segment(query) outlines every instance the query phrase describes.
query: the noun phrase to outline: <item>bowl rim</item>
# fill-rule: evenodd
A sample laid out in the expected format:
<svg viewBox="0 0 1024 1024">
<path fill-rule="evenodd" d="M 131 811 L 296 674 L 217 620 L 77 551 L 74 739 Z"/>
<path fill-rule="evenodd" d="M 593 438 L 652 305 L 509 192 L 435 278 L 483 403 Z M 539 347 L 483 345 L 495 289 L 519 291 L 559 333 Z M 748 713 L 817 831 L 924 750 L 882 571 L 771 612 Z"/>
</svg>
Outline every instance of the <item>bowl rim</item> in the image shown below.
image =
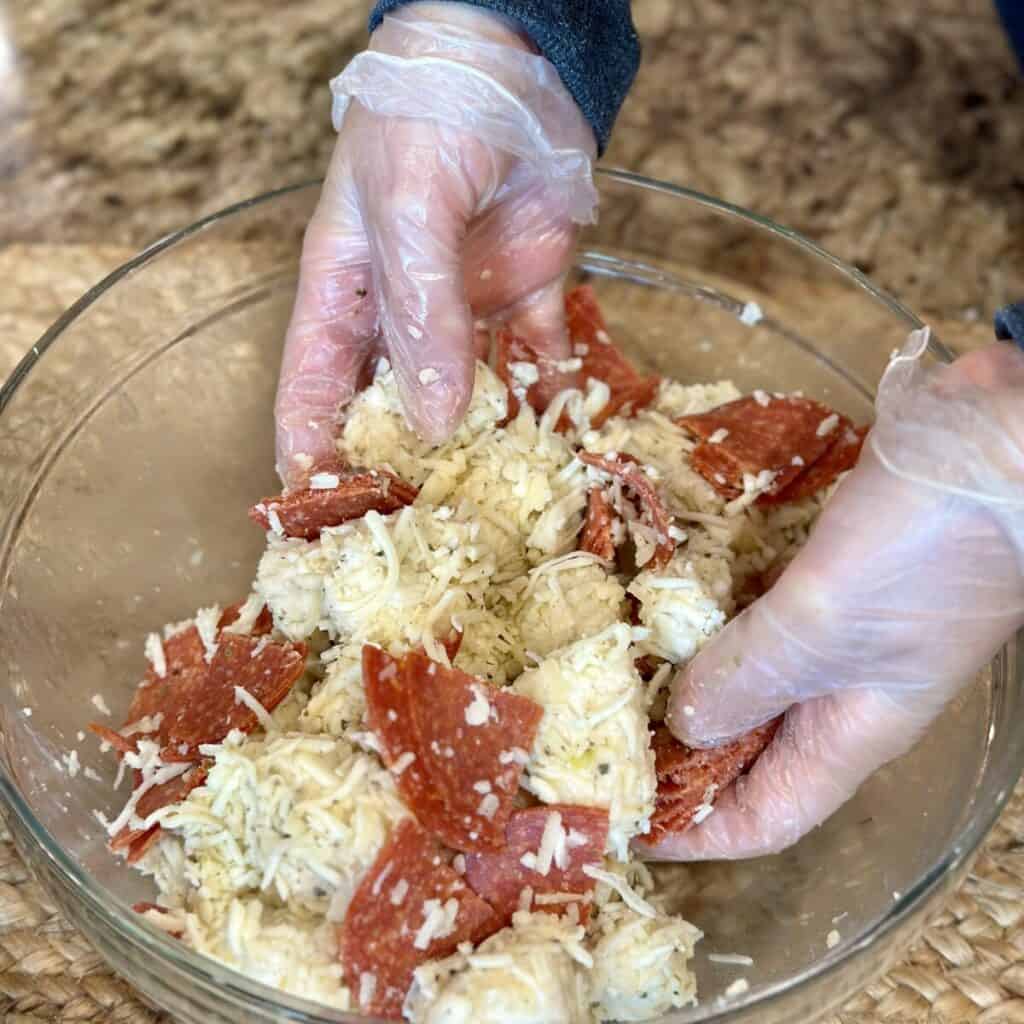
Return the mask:
<svg viewBox="0 0 1024 1024">
<path fill-rule="evenodd" d="M 129 947 L 173 968 L 203 989 L 230 992 L 232 999 L 252 1000 L 263 1011 L 276 1011 L 303 1024 L 334 1024 L 347 1019 L 344 1012 L 279 991 L 180 944 L 167 941 L 167 936 L 135 914 L 121 914 L 122 901 L 112 896 L 56 842 L 22 796 L 4 763 L 0 760 L 0 797 L 59 880 Z M 811 981 L 822 980 L 915 915 L 929 896 L 973 855 L 1010 800 L 1014 786 L 1009 780 L 983 813 L 977 811 L 954 837 L 946 852 L 899 897 L 871 929 L 824 956 L 799 973 L 751 991 L 750 995 L 720 1007 L 707 1003 L 704 1008 L 718 1011 L 701 1019 L 703 1024 L 726 1021 L 734 1012 L 765 1006 L 790 995 Z M 255 195 L 213 212 L 153 242 L 90 287 L 51 324 L 18 363 L 0 389 L 1 416 L 29 374 L 66 328 L 122 279 L 156 259 L 161 253 L 240 213 L 321 185 L 323 179 L 311 179 Z M 794 230 L 750 210 L 694 190 L 615 167 L 596 168 L 595 178 L 681 199 L 734 218 L 784 240 L 826 264 L 867 293 L 914 330 L 925 326 L 923 321 L 861 271 Z M 951 362 L 953 354 L 934 334 L 929 343 L 938 358 Z M 6 560 L 8 543 L 0 554 Z"/>
</svg>

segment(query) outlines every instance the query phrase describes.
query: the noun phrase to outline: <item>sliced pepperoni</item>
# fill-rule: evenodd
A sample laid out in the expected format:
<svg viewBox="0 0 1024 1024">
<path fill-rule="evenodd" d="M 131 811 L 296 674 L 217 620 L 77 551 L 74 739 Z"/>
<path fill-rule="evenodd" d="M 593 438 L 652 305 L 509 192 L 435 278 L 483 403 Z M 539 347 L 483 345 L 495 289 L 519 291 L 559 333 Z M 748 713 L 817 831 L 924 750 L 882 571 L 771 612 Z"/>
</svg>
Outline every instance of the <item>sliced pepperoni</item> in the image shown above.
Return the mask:
<svg viewBox="0 0 1024 1024">
<path fill-rule="evenodd" d="M 270 529 L 274 518 L 285 536 L 309 541 L 318 539 L 322 529 L 363 517 L 370 510 L 388 515 L 412 503 L 418 494 L 417 489 L 386 469 L 356 471 L 338 464 L 335 472 L 329 472 L 320 467 L 319 473 L 311 473 L 310 483 L 315 483 L 318 475 L 324 482 L 337 481 L 333 486 L 319 487 L 310 486 L 289 491 L 277 497 L 263 499 L 249 510 L 249 518 L 265 529 Z"/>
<path fill-rule="evenodd" d="M 766 494 L 759 499 L 759 503 L 774 504 L 796 502 L 812 496 L 830 485 L 841 475 L 854 467 L 858 460 L 868 431 L 867 427 L 856 428 L 847 418 L 840 416 L 839 424 L 835 432 L 837 439 L 821 457 L 805 469 L 789 483 L 774 494 Z"/>
<path fill-rule="evenodd" d="M 649 654 L 635 659 L 633 664 L 644 683 L 650 681 L 661 665 L 665 663 L 664 660 Z M 636 626 L 641 626 L 642 622 L 640 614 L 641 608 L 641 601 L 634 594 L 627 594 L 627 598 L 631 625 Z"/>
<path fill-rule="evenodd" d="M 192 752 L 201 745 L 221 742 L 234 728 L 247 733 L 253 731 L 259 723 L 256 713 L 236 697 L 236 689 L 244 690 L 270 713 L 285 698 L 305 670 L 306 649 L 304 644 L 266 642 L 266 638 L 221 633 L 216 651 L 205 676 L 197 685 L 180 687 L 170 695 L 159 730 L 167 743 L 176 751 L 187 746 Z"/>
<path fill-rule="evenodd" d="M 145 718 L 160 719 L 156 731 L 123 734 L 98 723 L 91 723 L 89 729 L 116 749 L 119 757 L 135 748 L 140 735 L 160 742 L 163 761 L 198 761 L 193 735 L 206 736 L 199 743 L 217 743 L 235 727 L 249 733 L 259 723 L 251 709 L 234 704 L 236 684 L 251 693 L 269 711 L 278 705 L 301 674 L 305 660 L 304 644 L 268 643 L 260 626 L 264 608 L 251 636 L 218 633 L 217 649 L 211 664 L 206 659 L 206 649 L 196 626 L 190 626 L 162 641 L 166 668 L 162 677 L 149 665 L 144 682 L 139 685 L 122 728 L 127 729 Z M 237 619 L 237 605 L 224 611 L 219 624 L 221 629 Z M 219 727 L 215 720 L 217 706 L 224 712 Z"/>
<path fill-rule="evenodd" d="M 567 370 L 565 363 L 544 358 L 527 342 L 506 328 L 496 333 L 496 372 L 509 390 L 508 419 L 513 419 L 518 412 L 522 397 L 539 413 L 543 413 L 559 391 L 571 388 L 583 391 L 589 378 L 602 381 L 609 387 L 610 397 L 604 407 L 591 418 L 591 426 L 597 428 L 614 415 L 631 415 L 648 405 L 655 397 L 660 381 L 656 376 L 645 377 L 636 370 L 612 342 L 592 288 L 584 285 L 567 294 L 565 304 L 568 333 L 573 346 L 571 359 L 580 359 L 579 369 Z M 535 368 L 537 379 L 527 384 L 517 383 L 511 368 L 512 363 L 525 363 Z M 572 426 L 567 414 L 563 413 L 556 427 L 564 432 Z"/>
<path fill-rule="evenodd" d="M 495 371 L 508 390 L 508 407 L 507 422 L 515 418 L 519 411 L 522 397 L 539 414 L 543 413 L 551 402 L 560 391 L 580 387 L 578 373 L 561 368 L 558 362 L 541 355 L 523 339 L 515 335 L 507 328 L 501 328 L 496 332 L 495 339 L 496 352 Z M 538 379 L 525 387 L 516 380 L 512 364 L 527 364 L 535 369 Z M 571 422 L 563 411 L 556 428 L 563 432 L 571 427 Z"/>
<path fill-rule="evenodd" d="M 444 853 L 437 841 L 416 823 L 408 819 L 397 826 L 354 893 L 338 931 L 339 955 L 346 982 L 362 1013 L 400 1021 L 403 1003 L 415 970 L 420 964 L 450 955 L 463 941 L 476 944 L 500 928 L 495 914 L 445 861 Z"/>
<path fill-rule="evenodd" d="M 233 728 L 250 733 L 259 723 L 256 714 L 236 697 L 236 687 L 246 691 L 269 712 L 281 702 L 304 671 L 306 655 L 305 644 L 268 642 L 267 638 L 222 633 L 218 635 L 217 648 L 211 662 L 206 662 L 205 649 L 196 626 L 190 627 L 164 641 L 166 672 L 161 678 L 151 666 L 143 683 L 139 686 L 128 713 L 126 728 L 146 717 L 160 716 L 157 729 L 143 735 L 161 744 L 161 758 L 166 762 L 199 760 L 198 745 L 221 742 Z M 136 749 L 136 735 L 126 736 L 94 723 L 90 729 L 120 752 Z"/>
<path fill-rule="evenodd" d="M 453 662 L 461 648 L 464 635 L 463 631 L 453 629 L 441 642 L 449 658 L 449 662 Z"/>
<path fill-rule="evenodd" d="M 635 458 L 627 454 L 602 455 L 580 450 L 577 455 L 581 462 L 620 480 L 623 486 L 637 501 L 645 524 L 653 529 L 657 537 L 656 548 L 650 560 L 644 568 L 659 569 L 668 564 L 675 550 L 675 544 L 670 535 L 672 520 L 653 483 Z"/>
<path fill-rule="evenodd" d="M 499 848 L 505 843 L 505 831 L 513 806 L 523 768 L 521 752 L 530 752 L 544 710 L 531 700 L 495 688 L 454 668 L 445 668 L 415 650 L 398 661 L 375 646 L 363 647 L 363 677 L 368 709 L 368 723 L 380 742 L 384 760 L 395 775 L 398 791 L 419 822 L 449 846 L 467 852 Z"/>
<path fill-rule="evenodd" d="M 777 493 L 826 453 L 838 439 L 839 417 L 825 406 L 810 399 L 794 397 L 776 397 L 760 393 L 727 403 L 705 413 L 681 417 L 676 423 L 700 441 L 692 455 L 692 465 L 721 496 L 731 499 L 743 493 L 745 475 L 756 476 L 766 471 L 775 475 L 766 493 Z"/>
<path fill-rule="evenodd" d="M 184 800 L 192 790 L 202 785 L 206 778 L 208 770 L 206 764 L 200 764 L 188 769 L 184 774 L 161 785 L 153 787 L 141 796 L 135 808 L 136 817 L 143 820 L 158 810 Z M 111 839 L 109 846 L 114 851 L 125 849 L 127 863 L 137 862 L 159 837 L 161 830 L 160 825 L 154 825 L 147 829 L 132 829 L 127 826 Z M 143 783 L 141 773 L 134 772 L 135 789 Z"/>
<path fill-rule="evenodd" d="M 466 854 L 465 878 L 472 889 L 492 906 L 504 927 L 518 908 L 523 890 L 529 888 L 533 892 L 532 909 L 557 914 L 564 913 L 573 902 L 578 908 L 581 922 L 585 923 L 589 915 L 589 900 L 596 881 L 583 871 L 585 865 L 600 867 L 606 845 L 608 829 L 608 812 L 602 809 L 572 805 L 547 805 L 518 810 L 511 816 L 506 830 L 507 846 L 501 851 Z M 553 814 L 559 817 L 552 827 L 560 839 L 550 864 L 537 863 L 544 833 Z M 546 900 L 544 896 L 563 896 L 564 900 Z"/>
<path fill-rule="evenodd" d="M 652 679 L 664 661 L 652 655 L 645 655 L 635 660 L 634 664 L 637 671 L 643 681 L 648 682 Z"/>
<path fill-rule="evenodd" d="M 599 488 L 592 488 L 589 493 L 587 510 L 583 530 L 580 538 L 579 549 L 592 554 L 611 563 L 615 558 L 615 546 L 613 533 L 617 516 L 611 503 Z"/>
<path fill-rule="evenodd" d="M 152 902 L 141 901 L 132 905 L 133 911 L 140 914 L 144 914 L 152 911 L 162 913 L 167 913 L 168 909 Z"/>
<path fill-rule="evenodd" d="M 683 831 L 690 825 L 700 808 L 712 806 L 717 796 L 740 776 L 747 772 L 771 741 L 782 721 L 776 719 L 723 746 L 706 750 L 690 748 L 677 741 L 665 726 L 658 726 L 653 734 L 652 745 L 655 755 L 657 786 L 655 810 L 651 818 L 651 834 L 654 839 Z"/>
<path fill-rule="evenodd" d="M 88 728 L 92 732 L 104 742 L 110 745 L 117 753 L 119 758 L 124 754 L 136 750 L 134 739 L 124 736 L 120 733 L 100 723 L 89 723 Z"/>
<path fill-rule="evenodd" d="M 257 637 L 270 634 L 273 630 L 273 617 L 268 607 L 264 605 L 250 630 L 248 635 Z M 217 624 L 218 631 L 222 630 L 235 623 L 239 619 L 241 610 L 245 602 L 239 601 L 224 610 Z"/>
<path fill-rule="evenodd" d="M 166 713 L 168 707 L 175 702 L 175 695 L 182 692 L 194 692 L 202 687 L 209 672 L 209 665 L 206 660 L 206 649 L 198 629 L 193 625 L 172 635 L 163 641 L 163 646 L 166 669 L 163 676 L 158 675 L 152 666 L 148 667 L 144 681 L 138 688 L 128 711 L 125 725 L 130 726 L 144 718 Z"/>
<path fill-rule="evenodd" d="M 660 381 L 656 376 L 645 377 L 638 372 L 612 342 L 594 292 L 589 285 L 581 285 L 566 295 L 567 326 L 574 352 L 582 359 L 582 367 L 579 372 L 582 386 L 590 378 L 602 381 L 609 386 L 610 397 L 603 409 L 591 419 L 591 426 L 597 428 L 614 415 L 632 415 L 651 403 L 656 395 Z"/>
</svg>

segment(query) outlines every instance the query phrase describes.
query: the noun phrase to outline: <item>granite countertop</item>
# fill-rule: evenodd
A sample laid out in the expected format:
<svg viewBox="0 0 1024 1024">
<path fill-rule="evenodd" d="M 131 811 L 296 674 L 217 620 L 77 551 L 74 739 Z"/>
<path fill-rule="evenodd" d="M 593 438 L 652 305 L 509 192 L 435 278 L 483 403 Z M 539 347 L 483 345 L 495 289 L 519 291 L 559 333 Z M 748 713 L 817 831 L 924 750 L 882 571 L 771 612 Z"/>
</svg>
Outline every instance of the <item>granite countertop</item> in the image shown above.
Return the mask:
<svg viewBox="0 0 1024 1024">
<path fill-rule="evenodd" d="M 988 317 L 995 305 L 1024 293 L 1024 87 L 989 0 L 920 0 L 910 5 L 842 0 L 634 0 L 635 17 L 645 43 L 645 65 L 620 119 L 607 162 L 688 185 L 755 209 L 798 229 L 865 270 L 921 313 L 946 317 Z M 98 243 L 136 248 L 233 200 L 323 173 L 332 143 L 326 82 L 363 43 L 367 0 L 315 0 L 268 6 L 251 0 L 214 5 L 186 0 L 158 4 L 141 0 L 39 0 L 0 9 L 0 243 Z"/>
</svg>

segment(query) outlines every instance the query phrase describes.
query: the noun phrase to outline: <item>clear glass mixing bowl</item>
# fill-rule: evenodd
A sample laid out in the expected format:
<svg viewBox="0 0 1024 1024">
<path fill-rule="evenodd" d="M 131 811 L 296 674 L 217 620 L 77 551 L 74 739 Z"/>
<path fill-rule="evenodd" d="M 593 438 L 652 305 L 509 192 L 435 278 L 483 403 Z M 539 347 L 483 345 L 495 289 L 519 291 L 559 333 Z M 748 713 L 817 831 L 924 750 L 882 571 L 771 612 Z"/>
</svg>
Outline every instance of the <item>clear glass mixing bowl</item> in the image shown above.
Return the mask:
<svg viewBox="0 0 1024 1024">
<path fill-rule="evenodd" d="M 158 243 L 88 293 L 35 345 L 0 393 L 2 731 L 0 787 L 17 845 L 65 914 L 146 997 L 186 1022 L 355 1020 L 260 986 L 165 937 L 131 912 L 130 904 L 151 894 L 145 882 L 110 856 L 94 810 L 116 813 L 121 799 L 110 791 L 114 760 L 78 734 L 96 714 L 90 696 L 102 693 L 119 722 L 142 669 L 141 642 L 146 632 L 215 600 L 226 604 L 247 592 L 263 537 L 245 521 L 245 507 L 274 488 L 271 408 L 282 338 L 292 298 L 300 232 L 312 211 L 318 189 L 311 184 L 243 203 Z M 702 1006 L 667 1018 L 673 1021 L 814 1021 L 886 968 L 962 874 L 1019 776 L 1023 741 L 1019 639 L 953 705 L 910 755 L 875 775 L 839 814 L 792 851 L 757 862 L 669 870 L 684 911 L 707 935 L 696 958 Z M 594 283 L 613 330 L 642 365 L 689 381 L 731 376 L 741 388 L 800 388 L 862 421 L 870 417 L 872 392 L 892 350 L 919 321 L 855 271 L 791 232 L 710 198 L 623 173 L 601 174 L 602 220 L 582 240 L 575 274 Z M 60 758 L 72 748 L 101 781 L 67 774 Z M 707 952 L 749 954 L 750 968 L 710 963 Z M 765 318 L 749 327 L 737 315 L 749 300 L 760 304 Z M 748 993 L 727 1001 L 723 992 L 740 975 L 751 984 Z M 256 234 L 278 239 L 273 252 L 246 242 Z M 937 340 L 929 358 L 950 358 Z M 834 928 L 842 938 L 829 950 L 825 938 Z"/>
</svg>

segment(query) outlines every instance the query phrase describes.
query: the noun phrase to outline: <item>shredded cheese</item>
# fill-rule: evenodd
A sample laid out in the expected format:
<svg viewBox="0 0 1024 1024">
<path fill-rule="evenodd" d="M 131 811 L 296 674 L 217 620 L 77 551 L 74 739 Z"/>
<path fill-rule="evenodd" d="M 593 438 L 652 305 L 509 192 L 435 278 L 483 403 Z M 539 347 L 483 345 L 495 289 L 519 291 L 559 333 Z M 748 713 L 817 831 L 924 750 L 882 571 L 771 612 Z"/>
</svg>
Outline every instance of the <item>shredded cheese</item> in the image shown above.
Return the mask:
<svg viewBox="0 0 1024 1024">
<path fill-rule="evenodd" d="M 547 876 L 553 862 L 560 859 L 559 867 L 564 868 L 567 864 L 567 857 L 564 852 L 565 844 L 565 832 L 562 826 L 562 818 L 560 812 L 550 812 L 546 818 L 539 847 L 536 856 L 535 869 L 539 874 Z M 557 857 L 561 851 L 561 858 Z"/>
<path fill-rule="evenodd" d="M 820 422 L 816 430 L 816 436 L 820 438 L 826 436 L 834 431 L 838 425 L 839 421 L 839 417 L 836 413 L 832 413 Z"/>
<path fill-rule="evenodd" d="M 308 672 L 272 715 L 242 686 L 233 695 L 256 716 L 259 729 L 179 754 L 207 759 L 209 774 L 185 799 L 140 820 L 138 798 L 191 768 L 185 763 L 162 764 L 155 740 L 162 716 L 145 716 L 123 731 L 141 738 L 118 772 L 139 770 L 142 779 L 108 830 L 159 823 L 165 834 L 145 861 L 188 946 L 278 988 L 320 1000 L 344 1012 L 372 1004 L 382 982 L 370 971 L 345 988 L 335 934 L 354 892 L 394 828 L 409 812 L 396 791 L 396 779 L 416 761 L 410 750 L 383 767 L 379 740 L 368 727 L 360 655 L 372 643 L 396 657 L 421 647 L 434 663 L 449 664 L 442 637 L 462 633 L 456 665 L 479 680 L 461 713 L 458 740 L 434 744 L 433 757 L 457 759 L 480 726 L 497 719 L 487 686 L 509 687 L 545 709 L 534 747 L 500 750 L 499 764 L 523 766 L 523 787 L 545 804 L 575 804 L 609 811 L 607 863 L 582 868 L 598 884 L 593 893 L 539 892 L 524 886 L 512 924 L 481 944 L 419 967 L 404 1012 L 412 1023 L 481 1024 L 510 1020 L 639 1020 L 669 1013 L 694 1001 L 693 948 L 701 935 L 681 918 L 664 913 L 649 876 L 630 857 L 630 840 L 649 831 L 656 786 L 649 725 L 663 717 L 669 680 L 731 616 L 748 580 L 792 558 L 827 496 L 767 508 L 756 502 L 777 480 L 771 471 L 745 477 L 741 497 L 726 502 L 690 463 L 696 441 L 674 422 L 741 397 L 731 382 L 689 385 L 662 379 L 652 403 L 593 425 L 612 397 L 607 383 L 590 379 L 558 394 L 540 417 L 523 398 L 540 379 L 536 365 L 516 361 L 509 369 L 520 412 L 508 422 L 508 393 L 491 369 L 479 363 L 468 413 L 449 441 L 433 448 L 407 428 L 395 372 L 381 359 L 373 382 L 346 407 L 340 446 L 352 463 L 392 470 L 420 490 L 412 506 L 323 529 L 314 541 L 285 537 L 274 505 L 262 506 L 270 527 L 252 592 L 225 633 L 249 635 L 265 606 L 273 617 L 274 635 L 309 644 Z M 635 457 L 671 516 L 666 538 L 657 532 L 618 480 L 599 478 L 615 511 L 611 539 L 633 553 L 630 572 L 578 549 L 590 488 L 599 477 L 575 456 L 580 446 L 592 453 Z M 410 904 L 410 884 L 391 863 L 374 878 L 373 895 L 410 922 L 407 941 L 423 952 L 455 932 L 460 904 L 454 897 Z M 542 876 L 567 869 L 588 838 L 550 807 L 536 849 L 522 853 L 521 864 Z M 220 608 L 211 607 L 146 639 L 146 655 L 156 678 L 167 677 L 165 642 L 183 629 L 197 628 L 207 661 L 216 656 Z M 465 778 L 477 810 L 465 822 L 494 818 L 501 803 L 493 781 L 476 773 Z M 668 538 L 679 548 L 668 566 L 651 570 L 653 553 Z M 312 491 L 339 487 L 339 474 L 321 471 L 308 480 Z M 578 341 L 559 369 L 577 372 L 589 348 Z M 647 655 L 662 663 L 645 684 L 634 663 Z M 441 374 L 429 366 L 416 375 L 424 388 L 436 384 Z M 711 962 L 750 965 L 737 954 L 711 954 Z M 69 775 L 81 770 L 75 750 L 60 759 Z M 822 437 L 837 428 L 839 417 L 828 417 L 817 427 Z M 763 314 L 749 302 L 740 317 L 751 324 Z M 711 813 L 713 791 L 696 812 L 698 822 Z M 451 868 L 464 876 L 468 857 L 458 854 Z M 562 916 L 531 912 L 533 908 L 562 906 Z M 755 390 L 753 400 L 767 407 L 772 395 Z M 630 598 L 638 608 L 640 624 L 630 625 Z M 728 442 L 729 430 L 719 429 L 710 443 Z M 580 906 L 591 910 L 587 930 L 580 923 Z M 109 715 L 102 696 L 92 702 Z"/>
<path fill-rule="evenodd" d="M 234 686 L 235 703 L 244 705 L 251 710 L 256 717 L 261 727 L 268 733 L 274 732 L 276 727 L 272 717 L 263 705 L 251 694 L 240 686 Z"/>
<path fill-rule="evenodd" d="M 332 490 L 338 488 L 340 481 L 338 474 L 323 472 L 312 475 L 309 480 L 309 488 L 315 490 Z"/>
<path fill-rule="evenodd" d="M 446 900 L 443 904 L 437 899 L 428 899 L 424 901 L 423 908 L 424 921 L 414 938 L 413 945 L 416 949 L 425 950 L 435 941 L 448 936 L 455 930 L 455 925 L 459 910 L 458 900 L 453 897 Z"/>
<path fill-rule="evenodd" d="M 619 859 L 629 859 L 629 839 L 645 831 L 653 806 L 656 783 L 646 707 L 646 693 L 635 668 L 631 628 L 620 622 L 589 639 L 578 641 L 553 653 L 536 668 L 524 672 L 512 686 L 515 691 L 540 703 L 546 709 L 522 784 L 544 803 L 568 803 L 609 809 L 609 848 Z"/>
<path fill-rule="evenodd" d="M 464 717 L 467 724 L 471 726 L 481 726 L 488 721 L 491 710 L 491 706 L 482 688 L 476 684 L 471 684 L 472 702 L 465 708 Z"/>
<path fill-rule="evenodd" d="M 167 669 L 165 654 L 162 640 L 158 633 L 149 633 L 146 639 L 145 646 L 145 655 L 151 664 L 156 675 L 160 678 L 165 678 Z"/>
<path fill-rule="evenodd" d="M 621 876 L 589 864 L 585 864 L 582 869 L 585 874 L 608 886 L 617 892 L 628 907 L 644 917 L 653 918 L 657 916 L 656 910 L 645 900 L 635 892 Z"/>
</svg>

